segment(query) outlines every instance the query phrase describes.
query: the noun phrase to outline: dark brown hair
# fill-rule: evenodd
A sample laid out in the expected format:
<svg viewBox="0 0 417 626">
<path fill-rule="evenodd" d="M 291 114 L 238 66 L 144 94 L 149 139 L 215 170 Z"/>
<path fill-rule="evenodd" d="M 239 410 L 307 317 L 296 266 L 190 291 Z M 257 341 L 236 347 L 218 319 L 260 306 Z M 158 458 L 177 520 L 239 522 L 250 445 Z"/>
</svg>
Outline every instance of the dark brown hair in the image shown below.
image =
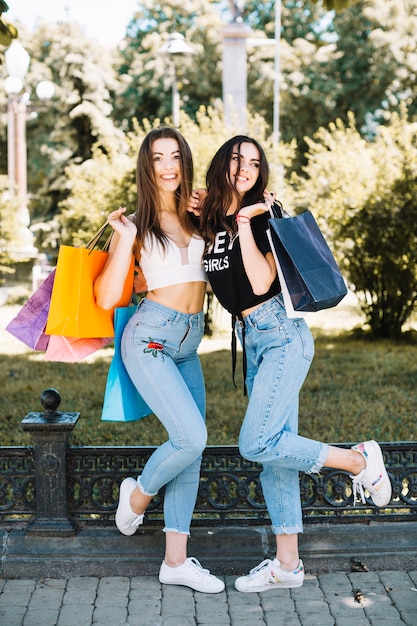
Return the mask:
<svg viewBox="0 0 417 626">
<path fill-rule="evenodd" d="M 207 172 L 206 179 L 207 195 L 204 201 L 201 213 L 201 233 L 206 242 L 212 243 L 218 230 L 231 230 L 230 224 L 226 224 L 226 213 L 232 202 L 234 196 L 239 197 L 238 209 L 263 201 L 263 192 L 267 187 L 269 176 L 269 167 L 264 150 L 256 140 L 244 135 L 239 135 L 230 139 L 222 145 L 213 158 Z M 241 197 L 237 190 L 234 182 L 230 178 L 230 165 L 233 153 L 237 150 L 240 159 L 240 149 L 242 143 L 251 143 L 258 149 L 260 157 L 259 174 L 255 185 Z M 233 223 L 232 230 L 237 229 Z"/>
<path fill-rule="evenodd" d="M 159 217 L 161 206 L 160 198 L 157 189 L 152 148 L 155 140 L 168 138 L 176 140 L 179 146 L 181 175 L 181 182 L 175 193 L 177 211 L 181 225 L 187 232 L 192 233 L 195 229 L 195 222 L 192 215 L 187 209 L 188 202 L 192 189 L 194 167 L 191 150 L 184 137 L 174 128 L 167 126 L 162 126 L 150 131 L 145 137 L 140 147 L 137 162 L 136 174 L 137 192 L 137 206 L 134 219 L 137 229 L 137 243 L 141 246 L 146 235 L 152 233 L 166 248 L 167 238 L 161 227 Z"/>
</svg>

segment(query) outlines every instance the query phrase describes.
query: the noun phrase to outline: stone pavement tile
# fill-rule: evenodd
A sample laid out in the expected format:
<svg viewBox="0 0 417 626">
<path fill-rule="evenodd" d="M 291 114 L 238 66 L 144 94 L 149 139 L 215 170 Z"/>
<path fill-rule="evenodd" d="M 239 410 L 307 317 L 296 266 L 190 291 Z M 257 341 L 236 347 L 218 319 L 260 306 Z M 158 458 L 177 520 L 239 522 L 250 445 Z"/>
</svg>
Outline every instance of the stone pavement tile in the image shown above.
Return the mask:
<svg viewBox="0 0 417 626">
<path fill-rule="evenodd" d="M 301 623 L 296 612 L 290 613 L 283 611 L 271 611 L 264 613 L 264 621 L 267 626 L 277 626 L 281 625 L 290 626 L 300 626 Z"/>
<path fill-rule="evenodd" d="M 160 598 L 162 594 L 162 588 L 161 584 L 156 576 L 139 576 L 131 578 L 130 583 L 130 591 L 129 598 L 134 599 L 138 594 L 138 597 L 149 596 L 154 597 L 156 593 Z"/>
<path fill-rule="evenodd" d="M 216 624 L 219 626 L 227 626 L 230 624 L 229 611 L 226 593 L 224 592 L 217 594 L 202 594 L 198 592 L 194 594 L 195 606 L 195 613 L 198 624 Z"/>
<path fill-rule="evenodd" d="M 303 626 L 334 626 L 334 618 L 331 616 L 328 605 L 324 599 L 320 600 L 314 600 L 302 601 L 301 598 L 295 600 L 297 614 L 300 621 Z"/>
<path fill-rule="evenodd" d="M 333 573 L 324 574 L 320 575 L 319 580 L 319 585 L 326 597 L 328 594 L 335 595 L 341 595 L 343 596 L 351 593 L 352 589 L 352 584 L 346 573 L 340 572 L 331 572 Z"/>
<path fill-rule="evenodd" d="M 283 589 L 279 590 L 272 590 L 267 592 L 263 592 L 260 596 L 262 609 L 266 612 L 278 611 L 288 613 L 295 612 L 295 603 L 293 598 L 291 597 L 289 589 Z"/>
<path fill-rule="evenodd" d="M 93 622 L 94 626 L 126 626 L 127 618 L 127 608 L 121 607 L 102 606 L 100 607 L 96 607 L 93 612 Z"/>
<path fill-rule="evenodd" d="M 59 609 L 43 608 L 29 609 L 24 616 L 22 626 L 56 626 L 58 621 L 59 613 Z"/>
<path fill-rule="evenodd" d="M 299 588 L 295 588 L 290 590 L 291 597 L 294 601 L 296 610 L 301 624 L 311 626 L 334 626 L 334 620 L 330 613 L 329 606 L 321 588 L 320 589 L 318 578 L 309 576 L 305 581 L 303 586 Z"/>
<path fill-rule="evenodd" d="M 0 579 L 0 594 L 3 590 L 3 588 L 6 583 L 6 580 L 2 579 Z"/>
<path fill-rule="evenodd" d="M 185 618 L 190 618 L 195 619 L 195 606 L 193 592 L 190 588 L 176 585 L 162 585 L 162 614 L 164 617 L 171 618 L 181 616 Z"/>
<path fill-rule="evenodd" d="M 379 573 L 380 582 L 381 581 L 388 591 L 393 590 L 404 589 L 408 589 L 413 586 L 413 580 L 407 572 L 401 571 L 393 571 L 387 570 Z"/>
<path fill-rule="evenodd" d="M 218 616 L 206 615 L 198 616 L 196 624 L 203 626 L 231 626 L 230 616 L 228 614 L 223 616 Z"/>
<path fill-rule="evenodd" d="M 79 589 L 86 590 L 92 590 L 96 591 L 99 583 L 101 579 L 94 577 L 76 577 L 68 579 L 67 584 L 67 590 Z"/>
<path fill-rule="evenodd" d="M 347 617 L 343 615 L 337 615 L 334 620 L 334 626 L 369 626 L 370 623 L 368 618 L 363 615 L 357 615 L 353 617 Z M 398 623 L 397 626 L 401 626 Z"/>
<path fill-rule="evenodd" d="M 327 598 L 330 614 L 335 618 L 342 618 L 359 620 L 366 617 L 365 611 L 364 610 L 366 601 L 360 603 L 356 602 L 354 597 L 352 596 L 339 597 L 332 599 Z"/>
<path fill-rule="evenodd" d="M 25 579 L 17 580 L 12 579 L 6 581 L 0 596 L 0 607 L 13 605 L 14 606 L 27 606 L 29 602 L 36 585 L 36 581 L 30 580 L 23 580 Z"/>
<path fill-rule="evenodd" d="M 128 611 L 129 615 L 141 615 L 145 617 L 152 615 L 161 615 L 161 610 L 162 604 L 160 598 L 143 597 L 142 599 L 129 600 L 128 605 Z"/>
<path fill-rule="evenodd" d="M 263 611 L 259 594 L 253 593 L 245 594 L 241 593 L 240 596 L 245 596 L 245 600 L 248 595 L 251 599 L 247 601 L 243 601 L 239 598 L 233 595 L 229 595 L 229 613 L 232 624 L 257 624 L 259 623 L 264 624 Z"/>
<path fill-rule="evenodd" d="M 130 589 L 130 579 L 127 577 L 119 577 L 105 577 L 99 580 L 97 591 L 97 596 L 113 596 L 122 596 L 127 597 L 129 593 Z"/>
<path fill-rule="evenodd" d="M 77 589 L 73 588 L 65 591 L 62 602 L 65 605 L 88 604 L 94 604 L 96 597 L 96 589 Z"/>
<path fill-rule="evenodd" d="M 408 573 L 409 576 L 412 580 L 414 584 L 414 588 L 415 586 L 417 589 L 417 570 L 412 570 L 408 571 Z"/>
<path fill-rule="evenodd" d="M 106 595 L 102 594 L 103 595 L 97 595 L 95 602 L 96 607 L 104 608 L 108 606 L 115 607 L 126 607 L 128 603 L 128 595 L 112 595 L 110 589 Z"/>
<path fill-rule="evenodd" d="M 0 624 L 7 626 L 21 626 L 23 622 L 23 617 L 26 612 L 26 606 L 15 606 L 0 606 Z"/>
<path fill-rule="evenodd" d="M 79 626 L 83 625 L 88 626 L 92 623 L 92 619 L 94 608 L 93 604 L 86 604 L 80 603 L 78 604 L 68 604 L 63 606 L 60 611 L 57 626 Z"/>
<path fill-rule="evenodd" d="M 28 608 L 31 611 L 38 609 L 45 610 L 60 609 L 65 590 L 66 580 L 60 579 L 60 584 L 56 584 L 56 580 L 50 580 L 43 582 L 38 582 L 32 595 L 29 603 Z"/>
<path fill-rule="evenodd" d="M 416 608 L 414 608 L 411 612 L 407 611 L 401 611 L 400 616 L 401 614 L 401 618 L 406 625 L 409 626 L 416 626 L 417 622 L 416 615 Z"/>
<path fill-rule="evenodd" d="M 411 573 L 399 571 L 386 571 L 380 573 L 380 578 L 388 594 L 399 613 L 404 623 L 414 626 L 417 624 L 417 590 Z"/>
<path fill-rule="evenodd" d="M 377 572 L 367 572 L 363 573 L 350 573 L 349 577 L 352 583 L 353 591 L 354 595 L 356 590 L 360 590 L 363 597 L 358 604 L 364 609 L 366 617 L 371 621 L 388 620 L 396 620 L 401 623 L 400 615 L 389 594 L 386 587 Z"/>
<path fill-rule="evenodd" d="M 161 615 L 157 616 L 148 617 L 139 615 L 134 616 L 130 615 L 129 614 L 127 624 L 130 626 L 167 626 L 167 621 L 164 621 L 164 619 Z M 96 626 L 96 624 L 93 625 Z"/>
<path fill-rule="evenodd" d="M 183 616 L 175 616 L 165 617 L 164 615 L 162 625 L 165 626 L 196 626 L 196 622 L 194 617 L 187 616 L 181 617 Z M 148 626 L 154 626 L 152 623 Z M 139 624 L 142 626 L 142 623 Z"/>
</svg>

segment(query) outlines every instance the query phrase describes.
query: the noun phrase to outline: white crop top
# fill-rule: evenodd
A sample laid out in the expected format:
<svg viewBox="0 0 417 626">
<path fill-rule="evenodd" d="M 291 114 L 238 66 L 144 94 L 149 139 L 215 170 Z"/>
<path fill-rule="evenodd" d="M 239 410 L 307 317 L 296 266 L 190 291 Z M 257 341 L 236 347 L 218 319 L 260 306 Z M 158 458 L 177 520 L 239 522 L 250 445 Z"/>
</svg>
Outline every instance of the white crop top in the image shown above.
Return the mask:
<svg viewBox="0 0 417 626">
<path fill-rule="evenodd" d="M 141 251 L 140 266 L 146 279 L 149 290 L 165 287 L 186 282 L 201 281 L 207 282 L 207 277 L 202 264 L 202 257 L 205 247 L 204 241 L 199 236 L 192 236 L 188 247 L 180 248 L 169 239 L 165 250 L 159 241 L 153 235 L 147 235 Z"/>
</svg>

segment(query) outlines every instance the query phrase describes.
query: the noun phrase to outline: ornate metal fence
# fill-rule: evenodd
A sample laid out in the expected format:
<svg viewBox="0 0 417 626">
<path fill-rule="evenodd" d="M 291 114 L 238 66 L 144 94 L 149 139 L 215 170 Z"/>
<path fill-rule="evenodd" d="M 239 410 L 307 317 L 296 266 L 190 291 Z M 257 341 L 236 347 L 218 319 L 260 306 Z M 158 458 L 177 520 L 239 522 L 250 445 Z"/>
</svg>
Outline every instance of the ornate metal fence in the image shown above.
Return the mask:
<svg viewBox="0 0 417 626">
<path fill-rule="evenodd" d="M 91 447 L 67 448 L 65 461 L 59 458 L 48 444 L 38 456 L 34 448 L 0 448 L 0 524 L 4 526 L 27 526 L 30 532 L 45 534 L 73 534 L 75 527 L 95 525 L 103 526 L 112 525 L 118 499 L 119 484 L 125 476 L 138 476 L 154 448 L 147 447 L 99 448 Z M 417 520 L 417 442 L 412 442 L 382 444 L 385 461 L 393 484 L 393 495 L 390 504 L 384 509 L 358 503 L 354 506 L 350 478 L 346 473 L 325 468 L 319 475 L 300 475 L 304 523 L 323 522 L 340 523 L 370 520 L 376 521 Z M 267 523 L 268 517 L 259 479 L 261 469 L 258 465 L 246 461 L 240 456 L 237 448 L 232 446 L 221 447 L 209 446 L 204 453 L 198 498 L 194 516 L 194 525 L 222 525 L 227 524 L 250 525 Z M 148 525 L 160 524 L 163 516 L 163 492 L 154 499 L 145 519 Z M 63 485 L 56 484 L 56 478 L 63 464 L 66 468 Z"/>
<path fill-rule="evenodd" d="M 77 527 L 112 525 L 117 505 L 120 483 L 127 476 L 139 476 L 154 447 L 69 447 L 67 443 L 68 436 L 78 420 L 79 414 L 57 412 L 61 396 L 54 390 L 46 390 L 40 398 L 46 410 L 41 413 L 29 413 L 22 422 L 22 427 L 33 435 L 34 447 L 0 448 L 0 526 L 25 526 L 27 534 L 70 536 L 75 533 Z M 300 474 L 303 514 L 305 523 L 417 520 L 417 442 L 381 443 L 385 461 L 393 486 L 392 500 L 386 508 L 378 509 L 368 500 L 366 504 L 354 503 L 351 480 L 346 472 L 325 468 L 317 475 Z M 261 466 L 244 460 L 235 446 L 209 446 L 204 452 L 197 504 L 194 513 L 194 525 L 223 525 L 227 524 L 252 525 L 267 523 L 268 517 L 260 482 Z M 160 524 L 163 517 L 163 492 L 161 491 L 147 510 L 146 525 Z"/>
<path fill-rule="evenodd" d="M 324 468 L 319 475 L 300 474 L 303 512 L 305 523 L 375 520 L 417 519 L 417 443 L 413 442 L 382 444 L 385 460 L 393 485 L 393 495 L 390 504 L 385 509 L 379 509 L 370 504 L 354 504 L 350 478 L 346 472 Z M 259 478 L 261 469 L 259 465 L 244 460 L 235 446 L 209 446 L 204 452 L 198 498 L 194 514 L 194 525 L 223 524 L 265 524 L 268 518 Z M 68 467 L 70 508 L 71 514 L 78 524 L 97 523 L 107 524 L 112 520 L 117 504 L 119 483 L 125 476 L 139 476 L 153 448 L 71 448 L 68 452 Z M 148 510 L 146 523 L 151 524 L 161 521 L 163 516 L 162 503 L 164 494 L 160 493 Z M 347 447 L 353 444 L 342 444 Z"/>
</svg>

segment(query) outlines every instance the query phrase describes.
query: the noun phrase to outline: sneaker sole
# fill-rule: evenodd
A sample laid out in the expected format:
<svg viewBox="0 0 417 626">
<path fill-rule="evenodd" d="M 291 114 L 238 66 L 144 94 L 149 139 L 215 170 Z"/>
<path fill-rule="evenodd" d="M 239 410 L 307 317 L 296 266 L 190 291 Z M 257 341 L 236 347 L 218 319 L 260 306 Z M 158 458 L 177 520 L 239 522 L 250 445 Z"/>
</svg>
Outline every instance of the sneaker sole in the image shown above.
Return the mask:
<svg viewBox="0 0 417 626">
<path fill-rule="evenodd" d="M 119 510 L 119 505 L 116 512 L 115 518 L 115 522 L 116 526 L 121 534 L 125 536 L 131 536 L 136 533 L 138 527 L 134 526 L 130 526 L 126 528 L 121 525 Z M 124 481 L 130 479 L 125 479 L 122 483 L 120 488 L 119 499 L 119 503 L 121 498 L 125 496 L 124 492 L 128 489 L 129 482 Z M 129 495 L 132 493 L 133 489 L 131 489 Z"/>
<path fill-rule="evenodd" d="M 214 590 L 209 590 L 205 587 L 197 585 L 198 584 L 193 584 L 183 579 L 173 580 L 172 579 L 168 580 L 164 580 L 163 577 L 159 577 L 159 581 L 163 584 L 170 585 L 178 585 L 187 587 L 199 592 L 213 594 L 222 592 L 225 588 L 224 584 L 221 588 Z"/>
<path fill-rule="evenodd" d="M 378 443 L 374 441 L 370 441 L 372 442 L 368 442 L 370 446 L 376 455 L 378 459 L 378 461 L 382 467 L 381 473 L 383 484 L 387 486 L 389 493 L 387 496 L 388 499 L 383 499 L 380 503 L 375 501 L 371 493 L 371 498 L 376 506 L 381 507 L 388 505 L 391 499 L 392 493 L 392 488 L 390 480 L 384 464 L 383 455 L 380 447 Z M 376 497 L 379 493 L 379 490 L 375 489 L 376 493 Z"/>
<path fill-rule="evenodd" d="M 278 589 L 297 588 L 302 586 L 304 581 L 294 583 L 287 582 L 280 584 L 275 583 L 275 584 L 261 586 L 256 588 L 246 589 L 240 589 L 235 583 L 235 589 L 240 592 L 245 593 L 260 593 L 264 591 L 268 591 Z"/>
</svg>

